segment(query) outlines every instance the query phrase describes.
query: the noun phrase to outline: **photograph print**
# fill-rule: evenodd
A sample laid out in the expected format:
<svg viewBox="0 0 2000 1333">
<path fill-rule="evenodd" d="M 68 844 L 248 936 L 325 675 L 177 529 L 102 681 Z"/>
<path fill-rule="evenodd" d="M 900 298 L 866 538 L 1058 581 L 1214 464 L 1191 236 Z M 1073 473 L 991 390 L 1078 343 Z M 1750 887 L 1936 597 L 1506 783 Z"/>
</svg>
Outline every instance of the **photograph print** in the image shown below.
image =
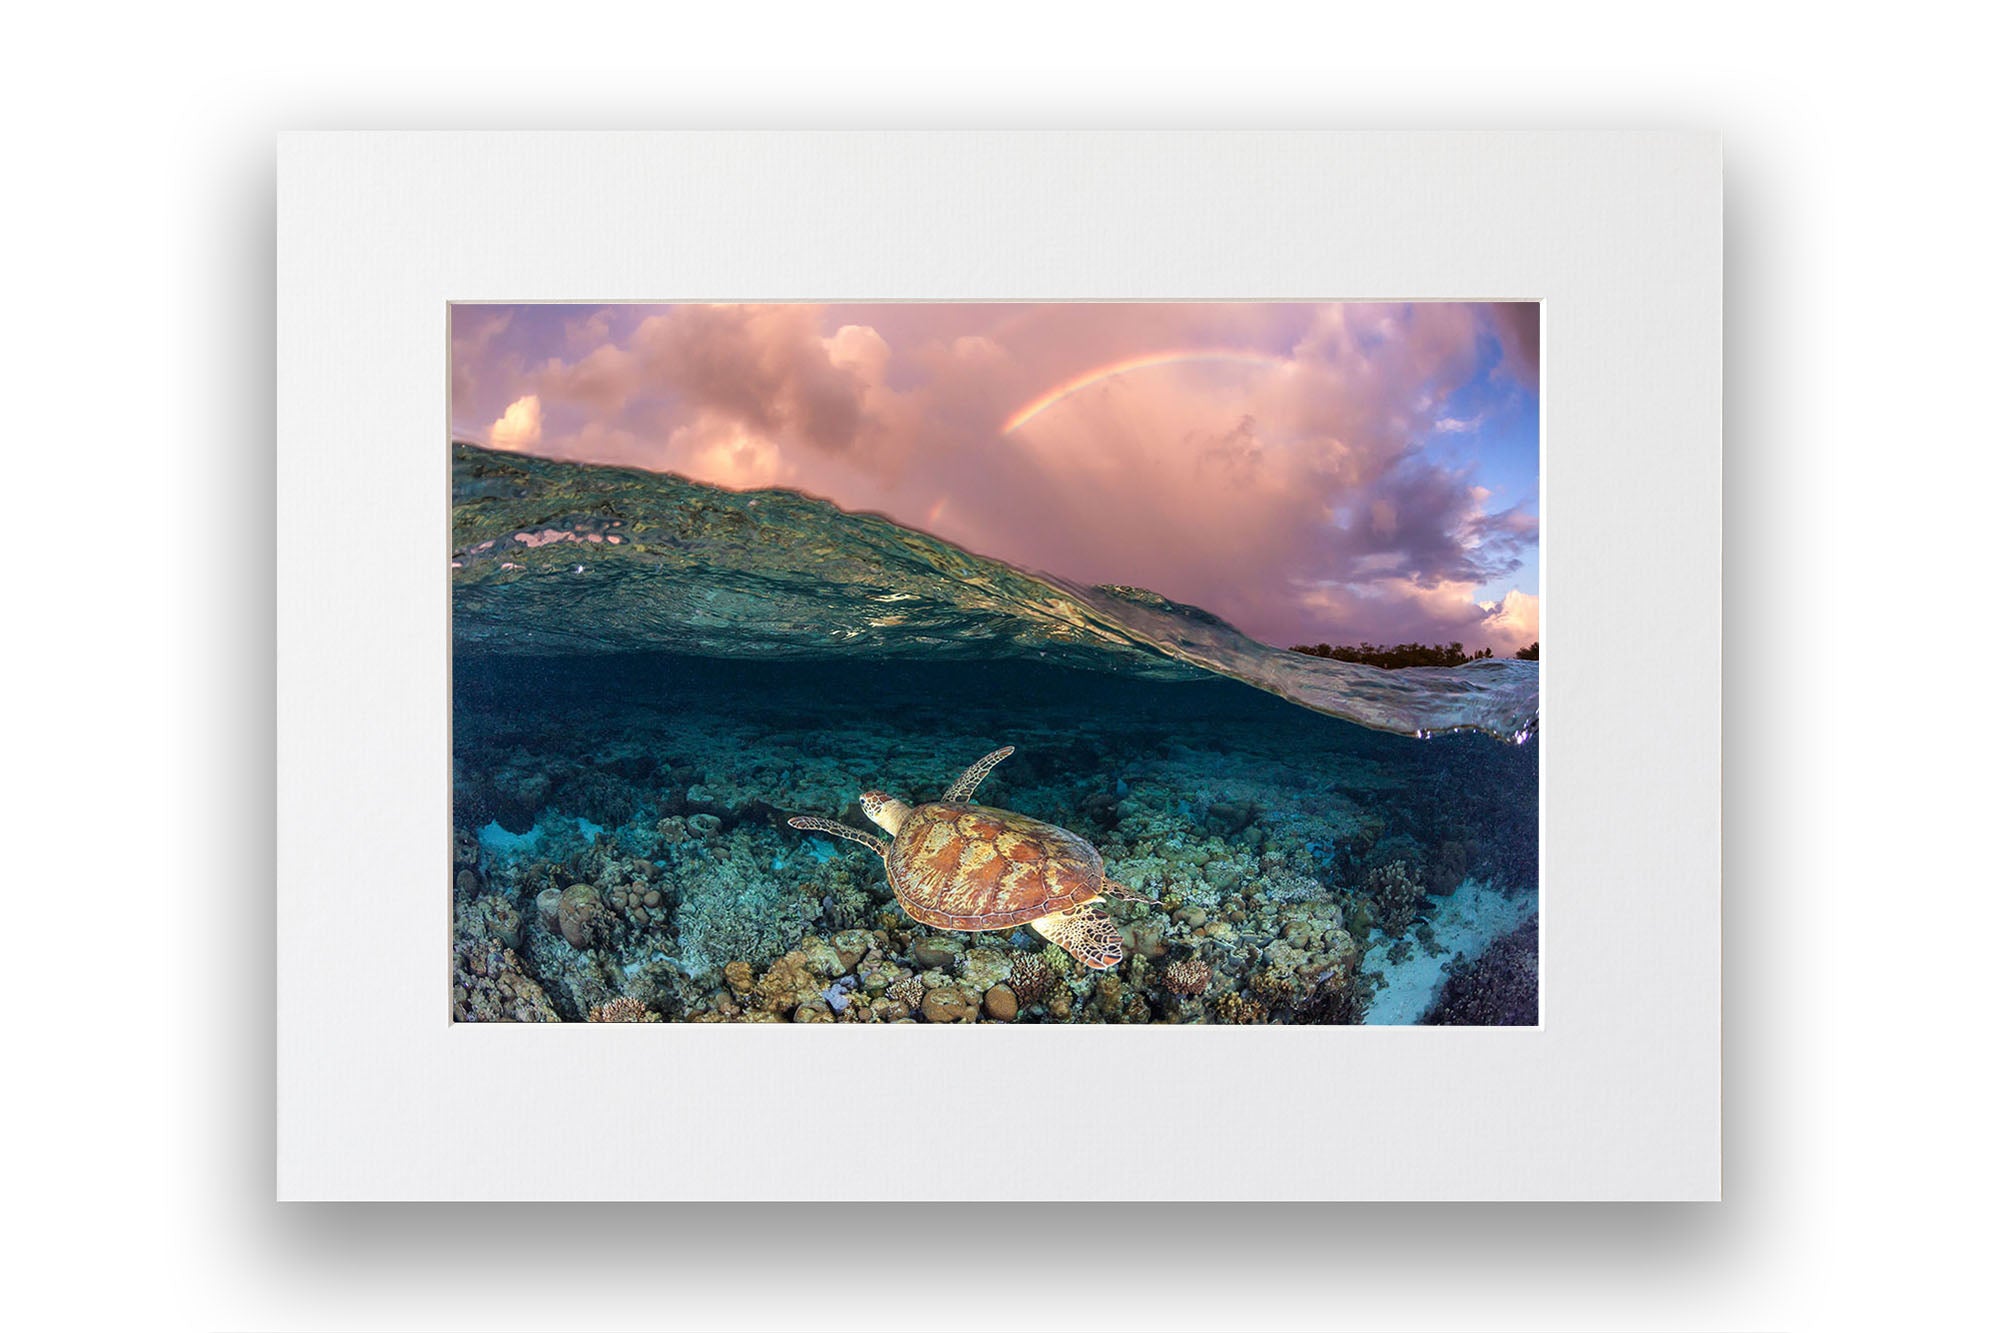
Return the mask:
<svg viewBox="0 0 2000 1333">
<path fill-rule="evenodd" d="M 1540 320 L 1537 304 L 1411 302 L 450 305 L 451 1017 L 462 1022 L 1533 1025 L 1539 1022 Z"/>
</svg>

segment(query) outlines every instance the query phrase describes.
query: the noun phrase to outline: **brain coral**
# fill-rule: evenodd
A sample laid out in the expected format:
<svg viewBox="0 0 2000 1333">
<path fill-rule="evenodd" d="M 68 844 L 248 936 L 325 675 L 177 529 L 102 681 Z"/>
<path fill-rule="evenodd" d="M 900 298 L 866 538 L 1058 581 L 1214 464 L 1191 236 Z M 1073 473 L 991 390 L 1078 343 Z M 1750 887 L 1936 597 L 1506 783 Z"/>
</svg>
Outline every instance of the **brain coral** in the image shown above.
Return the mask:
<svg viewBox="0 0 2000 1333">
<path fill-rule="evenodd" d="M 497 895 L 485 895 L 476 899 L 461 909 L 460 930 L 477 938 L 498 938 L 510 949 L 519 949 L 521 941 L 521 918 L 519 912 L 510 901 Z"/>
<path fill-rule="evenodd" d="M 580 882 L 564 890 L 559 903 L 558 915 L 561 931 L 572 947 L 581 951 L 601 946 L 609 940 L 612 927 L 612 915 L 602 902 L 596 888 Z"/>
</svg>

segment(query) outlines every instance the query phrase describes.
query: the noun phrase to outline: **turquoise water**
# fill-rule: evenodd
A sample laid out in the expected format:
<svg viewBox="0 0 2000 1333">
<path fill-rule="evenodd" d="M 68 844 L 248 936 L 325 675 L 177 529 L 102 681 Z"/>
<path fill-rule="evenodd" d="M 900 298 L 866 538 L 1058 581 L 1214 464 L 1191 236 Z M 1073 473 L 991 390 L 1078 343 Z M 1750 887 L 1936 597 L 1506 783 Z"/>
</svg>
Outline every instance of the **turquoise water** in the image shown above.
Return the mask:
<svg viewBox="0 0 2000 1333">
<path fill-rule="evenodd" d="M 782 492 L 731 494 L 673 478 L 458 449 L 454 461 L 454 1016 L 463 1020 L 1357 1023 L 1536 1021 L 1538 664 L 1507 661 L 1388 673 L 1254 644 L 1214 617 L 1134 589 L 1086 589 L 997 564 L 885 521 Z M 811 814 L 871 830 L 856 797 L 873 788 L 911 804 L 934 799 L 980 755 L 1013 745 L 976 799 L 1072 830 L 1099 849 L 1106 873 L 1148 901 L 1101 903 L 1121 934 L 1118 966 L 1092 971 L 1024 926 L 969 934 L 923 926 L 901 910 L 879 857 L 855 843 L 789 827 L 789 817 Z"/>
</svg>

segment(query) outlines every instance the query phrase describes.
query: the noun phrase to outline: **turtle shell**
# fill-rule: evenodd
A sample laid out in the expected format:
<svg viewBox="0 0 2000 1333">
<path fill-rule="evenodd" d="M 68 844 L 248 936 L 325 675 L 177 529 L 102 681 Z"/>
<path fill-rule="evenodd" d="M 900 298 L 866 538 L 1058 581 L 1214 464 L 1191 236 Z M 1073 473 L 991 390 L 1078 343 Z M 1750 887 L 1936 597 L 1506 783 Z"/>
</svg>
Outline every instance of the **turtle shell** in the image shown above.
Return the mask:
<svg viewBox="0 0 2000 1333">
<path fill-rule="evenodd" d="M 1009 811 L 961 803 L 933 803 L 915 807 L 901 825 L 886 857 L 889 878 L 906 913 L 926 925 L 961 931 L 991 930 L 1019 924 L 1100 897 L 1103 881 L 1102 857 L 1089 842 L 1062 828 Z"/>
</svg>

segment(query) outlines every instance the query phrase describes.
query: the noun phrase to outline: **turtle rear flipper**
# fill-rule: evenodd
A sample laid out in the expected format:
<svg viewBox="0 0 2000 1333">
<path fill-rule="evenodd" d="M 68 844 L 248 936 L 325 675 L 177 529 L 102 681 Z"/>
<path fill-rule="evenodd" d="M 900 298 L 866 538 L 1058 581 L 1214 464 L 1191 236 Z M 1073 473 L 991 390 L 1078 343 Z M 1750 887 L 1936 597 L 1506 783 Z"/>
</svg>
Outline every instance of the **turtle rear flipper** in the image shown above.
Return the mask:
<svg viewBox="0 0 2000 1333">
<path fill-rule="evenodd" d="M 1120 937 L 1113 920 L 1094 904 L 1084 905 L 1046 915 L 1030 922 L 1031 927 L 1051 943 L 1063 949 L 1092 970 L 1104 970 L 1116 967 L 1123 957 Z"/>
</svg>

